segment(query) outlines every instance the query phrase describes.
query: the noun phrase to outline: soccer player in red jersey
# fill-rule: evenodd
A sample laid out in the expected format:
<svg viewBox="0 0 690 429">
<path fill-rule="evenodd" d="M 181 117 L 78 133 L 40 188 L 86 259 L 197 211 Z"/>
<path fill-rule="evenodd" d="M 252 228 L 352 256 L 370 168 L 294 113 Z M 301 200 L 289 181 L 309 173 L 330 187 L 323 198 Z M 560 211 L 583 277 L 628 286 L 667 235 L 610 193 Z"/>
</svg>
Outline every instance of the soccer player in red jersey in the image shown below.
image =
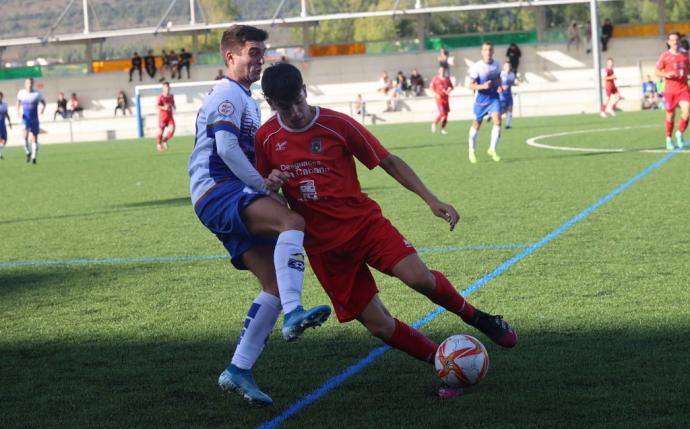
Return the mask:
<svg viewBox="0 0 690 429">
<path fill-rule="evenodd" d="M 441 121 L 441 134 L 447 134 L 445 129 L 450 108 L 449 103 L 449 94 L 454 88 L 454 87 L 449 77 L 444 74 L 446 70 L 442 67 L 440 67 L 437 75 L 431 80 L 429 89 L 435 96 L 437 108 L 439 113 L 435 120 L 432 122 L 431 129 L 432 133 L 436 133 L 437 124 Z"/>
<path fill-rule="evenodd" d="M 690 114 L 690 90 L 688 86 L 688 72 L 690 65 L 687 52 L 679 48 L 680 34 L 672 31 L 667 37 L 668 50 L 661 55 L 656 65 L 656 76 L 665 79 L 665 86 L 664 97 L 666 109 L 666 148 L 670 150 L 674 149 L 672 138 L 676 106 L 681 108 L 681 117 L 676 134 L 676 146 L 680 148 L 684 146 L 683 133 L 687 127 Z"/>
<path fill-rule="evenodd" d="M 621 97 L 615 83 L 616 78 L 613 68 L 613 58 L 608 58 L 606 62 L 604 81 L 605 81 L 605 85 L 606 99 L 602 105 L 602 109 L 600 115 L 605 118 L 607 112 L 612 116 L 616 116 L 615 112 L 616 106 Z"/>
<path fill-rule="evenodd" d="M 432 363 L 438 345 L 413 328 L 391 316 L 379 297 L 375 281 L 369 267 L 398 278 L 407 285 L 477 328 L 499 345 L 510 348 L 518 343 L 518 335 L 501 316 L 493 316 L 476 309 L 465 300 L 441 272 L 430 270 L 419 257 L 413 245 L 384 217 L 378 204 L 362 192 L 356 171 L 355 158 L 370 169 L 379 166 L 403 186 L 416 194 L 427 203 L 433 214 L 448 222 L 452 231 L 459 219 L 457 211 L 450 205 L 439 200 L 402 159 L 388 152 L 368 130 L 348 116 L 328 109 L 309 105 L 306 100 L 306 90 L 299 70 L 290 64 L 280 63 L 266 69 L 262 78 L 262 89 L 268 103 L 277 113 L 258 130 L 255 139 L 257 171 L 267 178 L 267 185 L 276 190 L 281 187 L 290 207 L 303 216 L 306 222 L 304 246 L 315 274 L 331 300 L 339 321 L 346 322 L 356 319 L 372 334 L 387 344 L 427 363 Z"/>
<path fill-rule="evenodd" d="M 162 86 L 162 92 L 159 96 L 157 104 L 159 111 L 159 129 L 157 137 L 157 150 L 160 152 L 164 151 L 168 149 L 167 142 L 171 139 L 174 134 L 175 128 L 175 124 L 173 116 L 173 112 L 176 107 L 175 106 L 174 96 L 170 92 L 170 85 L 168 82 L 164 82 Z M 169 131 L 164 135 L 166 127 Z"/>
</svg>

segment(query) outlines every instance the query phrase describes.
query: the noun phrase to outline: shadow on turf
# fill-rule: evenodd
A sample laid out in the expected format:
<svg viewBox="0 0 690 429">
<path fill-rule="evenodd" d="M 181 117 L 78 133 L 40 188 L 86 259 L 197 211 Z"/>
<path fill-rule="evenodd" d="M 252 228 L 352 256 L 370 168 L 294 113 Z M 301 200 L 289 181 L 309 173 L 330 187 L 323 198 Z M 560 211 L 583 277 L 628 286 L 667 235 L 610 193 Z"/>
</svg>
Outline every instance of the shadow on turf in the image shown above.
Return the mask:
<svg viewBox="0 0 690 429">
<path fill-rule="evenodd" d="M 41 216 L 30 218 L 25 218 L 4 220 L 0 220 L 0 225 L 5 224 L 12 224 L 46 220 L 77 218 L 83 218 L 103 215 L 138 209 L 156 207 L 160 207 L 183 206 L 187 205 L 191 206 L 191 201 L 189 197 L 174 198 L 159 200 L 155 200 L 111 206 L 113 209 L 109 210 L 91 211 L 87 213 L 78 213 L 59 215 Z"/>
<path fill-rule="evenodd" d="M 522 331 L 522 343 L 517 350 L 501 350 L 473 331 L 445 316 L 431 329 L 422 329 L 438 341 L 456 332 L 437 325 L 447 322 L 481 339 L 490 351 L 491 363 L 487 379 L 462 397 L 443 403 L 430 394 L 438 383 L 430 368 L 396 351 L 389 351 L 339 387 L 291 419 L 289 427 L 420 427 L 456 427 L 458 419 L 473 421 L 481 427 L 663 427 L 688 427 L 690 421 L 685 402 L 690 392 L 690 378 L 685 365 L 690 349 L 684 330 L 634 329 L 584 331 L 577 328 L 548 331 Z M 90 340 L 28 341 L 23 344 L 2 344 L 0 403 L 4 410 L 0 419 L 3 428 L 26 427 L 253 427 L 280 414 L 289 406 L 368 354 L 380 344 L 366 335 L 360 327 L 345 329 L 330 320 L 322 329 L 309 332 L 297 343 L 284 343 L 275 332 L 254 373 L 261 386 L 275 399 L 273 408 L 249 408 L 237 396 L 221 396 L 214 382 L 228 359 L 235 339 L 197 336 L 196 340 L 135 340 L 145 335 L 105 337 L 103 333 Z"/>
<path fill-rule="evenodd" d="M 159 207 L 172 206 L 186 206 L 191 205 L 191 201 L 190 197 L 186 196 L 186 197 L 173 198 L 167 199 L 146 201 L 140 202 L 123 204 L 114 206 L 115 207 L 133 208 L 148 207 L 154 207 L 161 206 Z"/>
</svg>

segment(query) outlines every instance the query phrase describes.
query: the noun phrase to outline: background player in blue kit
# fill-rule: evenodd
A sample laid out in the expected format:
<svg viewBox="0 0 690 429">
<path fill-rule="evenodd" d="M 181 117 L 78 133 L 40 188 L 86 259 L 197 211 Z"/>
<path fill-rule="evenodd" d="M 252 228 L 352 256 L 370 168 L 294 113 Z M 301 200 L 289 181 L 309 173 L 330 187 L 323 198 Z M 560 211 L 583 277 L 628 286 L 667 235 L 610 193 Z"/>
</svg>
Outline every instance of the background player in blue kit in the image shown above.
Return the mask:
<svg viewBox="0 0 690 429">
<path fill-rule="evenodd" d="M 304 270 L 304 218 L 286 207 L 285 200 L 267 190 L 264 179 L 255 169 L 254 136 L 261 123 L 259 107 L 251 95 L 250 85 L 259 79 L 264 61 L 266 32 L 253 26 L 233 25 L 223 33 L 220 49 L 227 67 L 227 75 L 218 81 L 204 101 L 197 115 L 195 144 L 188 165 L 192 203 L 199 219 L 223 244 L 230 255 L 232 264 L 238 269 L 251 271 L 259 281 L 261 290 L 249 307 L 238 342 L 231 361 L 217 379 L 222 390 L 235 392 L 254 404 L 271 405 L 273 400 L 258 388 L 252 374 L 252 368 L 261 353 L 282 309 L 285 314 L 282 333 L 287 342 L 296 338 L 307 328 L 320 326 L 331 314 L 330 306 L 322 305 L 306 310 L 302 306 L 301 298 Z"/>
<path fill-rule="evenodd" d="M 501 109 L 499 95 L 501 88 L 501 63 L 493 58 L 494 52 L 493 42 L 488 41 L 483 43 L 481 50 L 482 59 L 471 66 L 469 73 L 469 89 L 475 91 L 474 114 L 474 119 L 469 132 L 469 161 L 473 164 L 477 162 L 475 153 L 477 136 L 484 116 L 490 115 L 493 122 L 490 145 L 488 153 L 496 163 L 501 160 L 496 151 L 500 136 L 501 126 Z"/>
<path fill-rule="evenodd" d="M 517 85 L 516 76 L 512 69 L 511 63 L 507 62 L 503 64 L 503 69 L 500 76 L 501 78 L 501 91 L 499 95 L 501 106 L 501 113 L 506 115 L 505 128 L 510 130 L 511 126 L 513 107 L 513 102 L 512 87 Z"/>
<path fill-rule="evenodd" d="M 1 91 L 0 93 L 0 160 L 4 160 L 3 151 L 4 147 L 7 141 L 7 129 L 5 124 L 5 120 L 11 129 L 12 126 L 8 112 L 8 107 L 7 103 L 3 101 L 4 95 Z"/>
<path fill-rule="evenodd" d="M 43 104 L 40 113 L 43 114 L 46 106 L 42 93 L 34 89 L 34 82 L 33 78 L 27 78 L 24 83 L 24 88 L 19 91 L 17 97 L 17 113 L 19 117 L 21 107 L 21 114 L 24 131 L 24 139 L 25 145 L 26 161 L 36 164 L 38 150 L 39 118 L 38 105 Z M 29 141 L 30 134 L 32 137 L 31 145 Z"/>
</svg>

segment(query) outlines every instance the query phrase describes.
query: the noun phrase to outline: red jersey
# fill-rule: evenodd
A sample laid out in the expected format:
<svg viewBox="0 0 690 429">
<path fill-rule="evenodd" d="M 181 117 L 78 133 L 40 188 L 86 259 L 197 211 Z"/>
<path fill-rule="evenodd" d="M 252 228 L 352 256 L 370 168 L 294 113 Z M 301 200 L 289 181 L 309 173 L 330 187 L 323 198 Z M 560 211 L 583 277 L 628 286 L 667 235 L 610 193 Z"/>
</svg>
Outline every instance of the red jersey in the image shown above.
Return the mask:
<svg viewBox="0 0 690 429">
<path fill-rule="evenodd" d="M 436 95 L 436 98 L 439 98 L 443 100 L 448 100 L 449 96 L 446 91 L 449 89 L 455 88 L 454 87 L 451 81 L 448 77 L 443 77 L 435 76 L 432 80 L 430 85 Z"/>
<path fill-rule="evenodd" d="M 688 70 L 690 69 L 690 65 L 687 52 L 683 51 L 679 51 L 673 54 L 670 50 L 663 53 L 660 57 L 656 65 L 656 69 L 665 72 L 673 72 L 676 76 L 665 79 L 665 92 L 670 93 L 674 93 L 688 91 Z"/>
<path fill-rule="evenodd" d="M 291 178 L 283 185 L 283 192 L 292 208 L 306 220 L 305 247 L 309 252 L 318 253 L 332 249 L 346 242 L 369 223 L 369 218 L 382 214 L 379 205 L 362 192 L 356 171 L 355 158 L 371 170 L 390 154 L 369 131 L 349 116 L 329 109 L 316 107 L 316 114 L 311 124 L 300 130 L 288 129 L 275 114 L 258 130 L 255 137 L 256 157 L 256 168 L 264 178 L 274 169 L 291 174 Z"/>
<path fill-rule="evenodd" d="M 605 85 L 607 90 L 610 91 L 616 88 L 615 82 L 612 78 L 611 80 L 607 80 L 605 81 Z M 605 76 L 607 77 L 614 76 L 614 72 L 612 68 L 605 68 Z"/>
<path fill-rule="evenodd" d="M 157 106 L 164 107 L 169 107 L 169 110 L 159 110 L 159 119 L 167 119 L 173 117 L 173 110 L 175 106 L 174 95 L 170 94 L 166 96 L 162 94 L 159 96 Z"/>
</svg>

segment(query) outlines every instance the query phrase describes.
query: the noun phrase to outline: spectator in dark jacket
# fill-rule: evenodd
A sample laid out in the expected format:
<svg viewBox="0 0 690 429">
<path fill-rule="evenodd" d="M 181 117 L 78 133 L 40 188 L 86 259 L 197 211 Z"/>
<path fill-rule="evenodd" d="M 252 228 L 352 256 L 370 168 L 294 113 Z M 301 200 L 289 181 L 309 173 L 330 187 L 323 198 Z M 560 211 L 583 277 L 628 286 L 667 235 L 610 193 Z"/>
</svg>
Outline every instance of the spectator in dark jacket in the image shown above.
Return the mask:
<svg viewBox="0 0 690 429">
<path fill-rule="evenodd" d="M 178 80 L 181 78 L 182 68 L 186 68 L 187 78 L 190 79 L 190 67 L 192 59 L 192 53 L 187 52 L 183 47 L 179 55 L 178 74 Z"/>
<path fill-rule="evenodd" d="M 507 50 L 506 55 L 511 66 L 512 70 L 517 76 L 519 63 L 520 63 L 521 51 L 515 43 L 511 43 Z"/>
<path fill-rule="evenodd" d="M 602 29 L 601 41 L 602 43 L 602 51 L 607 51 L 609 41 L 613 35 L 613 26 L 610 19 L 606 18 L 604 22 Z"/>
<path fill-rule="evenodd" d="M 129 82 L 131 82 L 133 73 L 138 70 L 140 81 L 142 81 L 142 60 L 138 53 L 134 52 L 133 56 L 131 59 L 131 67 L 129 71 Z"/>
<path fill-rule="evenodd" d="M 155 77 L 157 70 L 155 60 L 155 58 L 152 50 L 148 50 L 147 54 L 144 58 L 144 66 L 148 75 L 153 79 Z"/>
</svg>

